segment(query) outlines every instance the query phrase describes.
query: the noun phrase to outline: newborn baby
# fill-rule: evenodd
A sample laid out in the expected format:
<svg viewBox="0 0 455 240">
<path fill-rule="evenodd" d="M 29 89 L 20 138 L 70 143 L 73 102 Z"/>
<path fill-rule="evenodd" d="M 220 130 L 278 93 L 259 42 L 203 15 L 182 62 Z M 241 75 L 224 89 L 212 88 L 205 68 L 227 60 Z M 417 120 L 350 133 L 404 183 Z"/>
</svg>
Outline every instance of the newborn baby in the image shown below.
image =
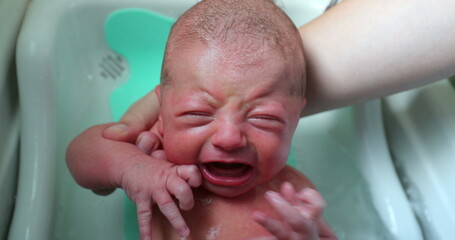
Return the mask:
<svg viewBox="0 0 455 240">
<path fill-rule="evenodd" d="M 155 91 L 162 106 L 156 129 L 139 136 L 154 139 L 144 151 L 157 153 L 176 165 L 196 165 L 202 175 L 202 188 L 194 189 L 195 206 L 189 211 L 183 213 L 191 231 L 190 239 L 229 239 L 246 239 L 256 236 L 269 235 L 269 231 L 278 236 L 290 235 L 290 239 L 319 239 L 318 227 L 323 229 L 321 237 L 331 238 L 332 234 L 322 221 L 321 214 L 324 202 L 308 179 L 299 172 L 285 165 L 289 152 L 291 140 L 304 104 L 305 68 L 302 45 L 298 31 L 289 18 L 270 1 L 226 1 L 206 0 L 187 11 L 176 23 L 171 33 L 166 50 L 161 83 Z M 154 215 L 153 228 L 153 239 L 179 239 L 162 214 Z M 199 174 L 196 170 L 188 179 L 197 179 Z M 161 141 L 164 153 L 156 152 Z"/>
<path fill-rule="evenodd" d="M 138 138 L 148 138 L 148 144 L 139 146 L 142 150 L 154 156 L 155 160 L 138 160 L 136 151 L 131 147 L 132 159 L 125 159 L 125 165 L 110 166 L 106 169 L 84 169 L 85 165 L 77 163 L 93 156 L 103 154 L 84 151 L 84 145 L 94 141 L 96 127 L 88 130 L 75 139 L 68 149 L 67 160 L 71 171 L 80 185 L 101 188 L 103 184 L 83 183 L 87 180 L 106 175 L 122 188 L 137 205 L 140 231 L 143 239 L 202 239 L 337 239 L 321 217 L 324 201 L 306 177 L 286 164 L 292 138 L 302 110 L 305 105 L 305 66 L 302 43 L 297 29 L 285 13 L 269 0 L 204 0 L 195 5 L 181 16 L 173 27 L 166 49 L 160 86 L 155 89 L 161 108 L 158 122 L 151 130 L 141 134 Z M 177 203 L 184 212 L 180 213 Z"/>
</svg>

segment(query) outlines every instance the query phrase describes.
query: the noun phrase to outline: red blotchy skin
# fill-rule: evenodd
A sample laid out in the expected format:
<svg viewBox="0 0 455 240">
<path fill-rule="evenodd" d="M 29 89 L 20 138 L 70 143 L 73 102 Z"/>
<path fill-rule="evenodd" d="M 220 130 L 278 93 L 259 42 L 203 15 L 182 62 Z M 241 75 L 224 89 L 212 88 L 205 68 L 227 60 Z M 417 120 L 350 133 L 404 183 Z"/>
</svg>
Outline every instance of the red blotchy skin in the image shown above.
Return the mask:
<svg viewBox="0 0 455 240">
<path fill-rule="evenodd" d="M 178 53 L 178 58 L 174 58 L 169 72 L 170 84 L 157 89 L 161 105 L 161 113 L 159 119 L 159 128 L 163 136 L 163 144 L 168 160 L 177 164 L 193 164 L 198 166 L 202 173 L 203 179 L 202 186 L 213 193 L 228 197 L 238 196 L 271 179 L 285 166 L 293 134 L 299 119 L 300 111 L 304 108 L 305 100 L 300 96 L 294 96 L 290 94 L 289 78 L 297 78 L 301 73 L 297 68 L 286 66 L 283 59 L 276 50 L 270 49 L 250 59 L 247 64 L 230 61 L 232 54 L 222 47 L 206 47 L 196 43 Z M 238 169 L 210 171 L 220 165 L 207 163 L 240 164 Z M 232 171 L 241 176 L 232 177 L 228 171 Z"/>
<path fill-rule="evenodd" d="M 313 196 L 308 196 L 309 187 L 314 187 L 308 179 L 299 172 L 285 165 L 289 153 L 290 143 L 305 101 L 304 97 L 291 94 L 289 79 L 301 76 L 301 69 L 295 66 L 286 66 L 280 54 L 270 49 L 254 56 L 245 63 L 231 61 L 236 58 L 224 48 L 211 47 L 207 48 L 196 44 L 184 49 L 175 56 L 169 69 L 169 83 L 156 89 L 161 106 L 160 114 L 157 126 L 158 134 L 154 144 L 161 136 L 164 150 L 152 151 L 152 156 L 159 158 L 157 152 L 165 159 L 167 164 L 176 164 L 172 168 L 186 166 L 196 166 L 201 175 L 194 171 L 178 171 L 167 176 L 174 181 L 166 181 L 166 189 L 175 196 L 178 204 L 186 203 L 181 216 L 184 220 L 180 221 L 175 206 L 170 210 L 163 201 L 159 201 L 153 215 L 152 234 L 153 239 L 180 239 L 184 235 L 187 240 L 204 239 L 253 239 L 265 236 L 277 236 L 281 239 L 330 239 L 333 235 L 322 219 L 321 213 L 324 206 L 323 198 L 313 189 Z M 202 176 L 202 188 L 182 188 L 190 178 L 194 181 Z M 188 236 L 182 229 L 182 222 L 187 223 L 190 231 Z M 154 194 L 154 198 L 164 194 Z"/>
</svg>

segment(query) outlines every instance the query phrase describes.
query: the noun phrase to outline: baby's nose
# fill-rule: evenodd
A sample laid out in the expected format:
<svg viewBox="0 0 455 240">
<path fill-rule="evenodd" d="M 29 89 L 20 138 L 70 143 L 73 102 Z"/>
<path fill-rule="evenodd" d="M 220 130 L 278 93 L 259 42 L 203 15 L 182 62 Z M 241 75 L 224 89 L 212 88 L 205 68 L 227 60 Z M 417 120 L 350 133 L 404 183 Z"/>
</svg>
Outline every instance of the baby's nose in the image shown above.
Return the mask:
<svg viewBox="0 0 455 240">
<path fill-rule="evenodd" d="M 247 146 L 247 139 L 242 130 L 240 125 L 233 123 L 225 123 L 220 123 L 216 131 L 211 138 L 211 142 L 213 146 L 220 148 L 227 151 L 231 151 Z"/>
</svg>

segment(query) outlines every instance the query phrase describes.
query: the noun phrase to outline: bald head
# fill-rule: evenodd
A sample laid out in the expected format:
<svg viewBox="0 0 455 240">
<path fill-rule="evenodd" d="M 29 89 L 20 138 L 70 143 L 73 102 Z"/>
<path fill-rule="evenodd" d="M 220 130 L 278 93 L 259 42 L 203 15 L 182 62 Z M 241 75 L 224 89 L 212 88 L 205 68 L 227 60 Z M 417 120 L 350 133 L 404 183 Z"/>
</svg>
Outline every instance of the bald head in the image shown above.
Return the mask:
<svg viewBox="0 0 455 240">
<path fill-rule="evenodd" d="M 301 68 L 301 74 L 295 79 L 288 79 L 291 85 L 292 93 L 303 96 L 305 81 L 305 72 L 303 54 L 303 47 L 300 36 L 296 27 L 286 14 L 270 0 L 202 0 L 183 14 L 174 25 L 167 44 L 163 66 L 161 85 L 166 85 L 171 81 L 170 70 L 173 58 L 182 50 L 194 44 L 201 44 L 209 48 L 222 48 L 226 50 L 237 66 L 249 66 L 262 56 L 271 57 L 265 54 L 272 51 L 280 55 L 286 65 Z"/>
</svg>

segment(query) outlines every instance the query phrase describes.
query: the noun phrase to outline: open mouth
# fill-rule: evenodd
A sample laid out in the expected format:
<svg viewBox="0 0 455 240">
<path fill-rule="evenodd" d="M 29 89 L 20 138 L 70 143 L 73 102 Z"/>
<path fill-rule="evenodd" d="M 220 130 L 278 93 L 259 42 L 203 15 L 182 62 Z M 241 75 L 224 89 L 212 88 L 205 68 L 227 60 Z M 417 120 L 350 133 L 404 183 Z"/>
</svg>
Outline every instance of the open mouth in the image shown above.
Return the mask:
<svg viewBox="0 0 455 240">
<path fill-rule="evenodd" d="M 249 181 L 253 174 L 253 168 L 249 165 L 238 163 L 230 163 L 214 162 L 209 163 L 205 163 L 200 166 L 203 177 L 209 182 L 219 185 L 228 186 L 237 186 L 242 185 Z"/>
</svg>

